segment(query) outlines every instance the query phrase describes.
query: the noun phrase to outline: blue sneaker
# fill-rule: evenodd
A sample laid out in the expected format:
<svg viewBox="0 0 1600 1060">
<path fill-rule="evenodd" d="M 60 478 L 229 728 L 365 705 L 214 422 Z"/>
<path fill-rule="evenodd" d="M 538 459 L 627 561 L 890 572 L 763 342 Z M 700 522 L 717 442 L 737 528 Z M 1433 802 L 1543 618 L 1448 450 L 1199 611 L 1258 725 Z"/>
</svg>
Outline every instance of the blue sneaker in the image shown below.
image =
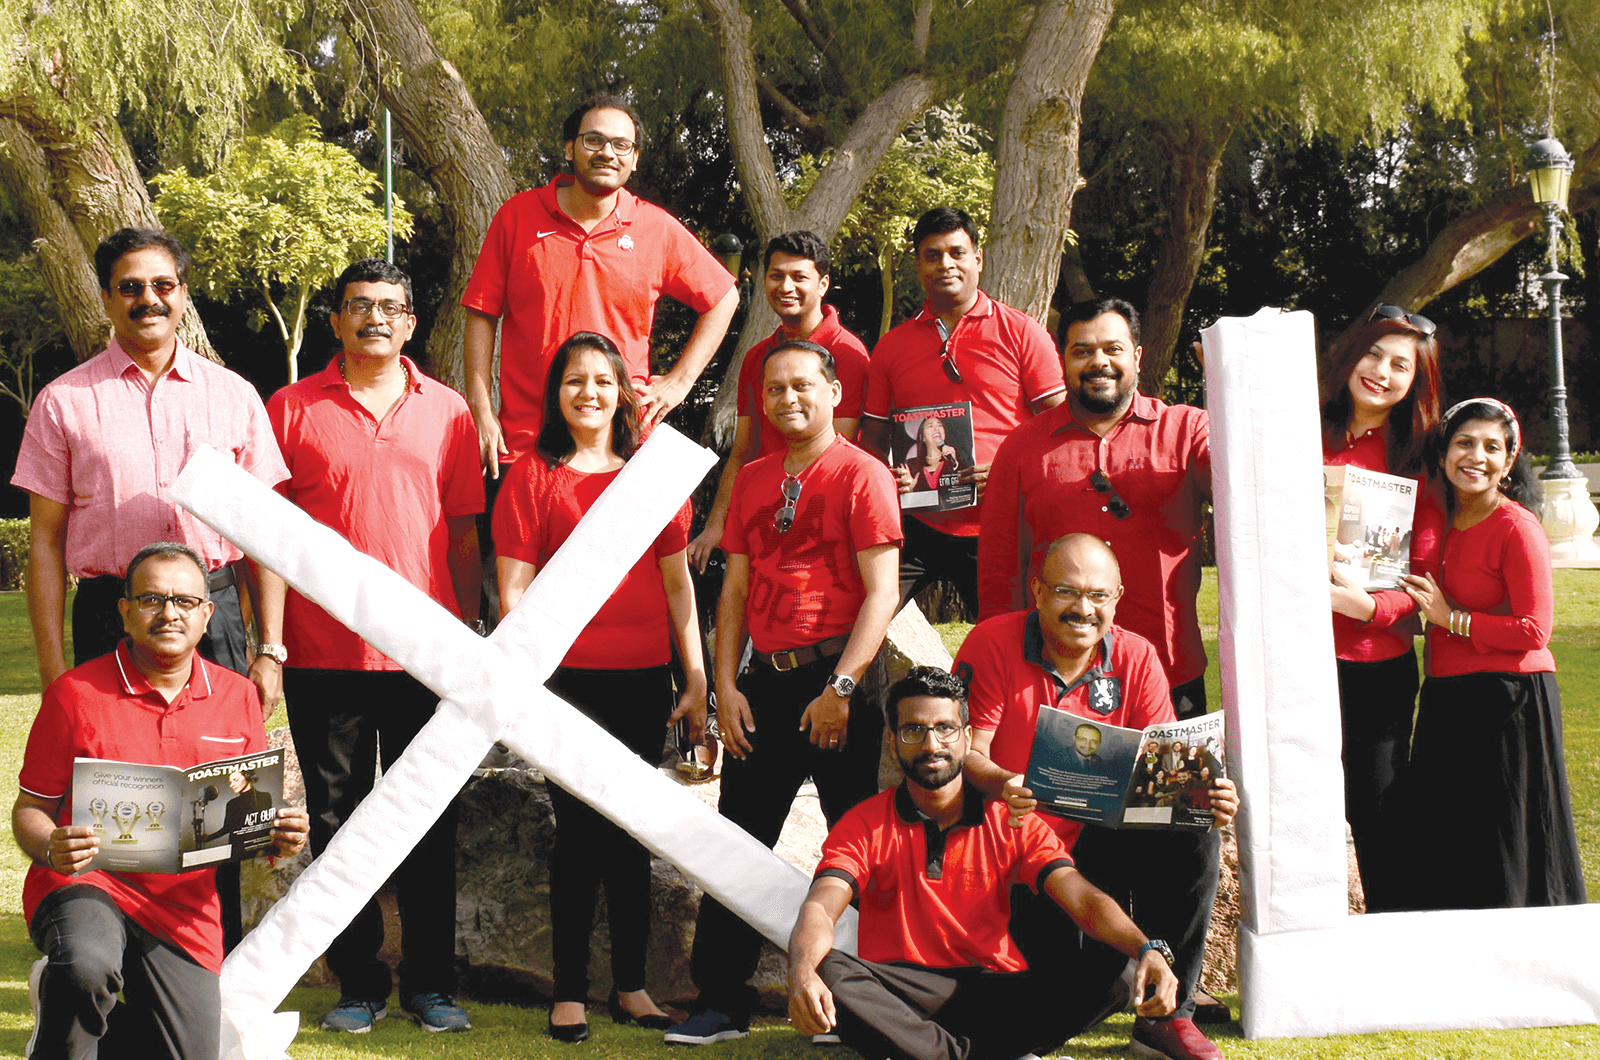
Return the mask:
<svg viewBox="0 0 1600 1060">
<path fill-rule="evenodd" d="M 451 997 L 435 992 L 429 992 L 402 997 L 401 1004 L 402 1010 L 423 1029 L 430 1032 L 454 1032 L 470 1030 L 472 1025 L 468 1013 L 454 1002 Z"/>
<path fill-rule="evenodd" d="M 321 1024 L 323 1030 L 360 1034 L 371 1032 L 374 1021 L 388 1017 L 385 1000 L 370 1000 L 341 997 L 336 1006 L 324 1018 Z"/>
<path fill-rule="evenodd" d="M 748 1016 L 740 1018 L 711 1009 L 704 1009 L 665 1032 L 664 1041 L 668 1044 L 700 1045 L 748 1037 Z"/>
</svg>

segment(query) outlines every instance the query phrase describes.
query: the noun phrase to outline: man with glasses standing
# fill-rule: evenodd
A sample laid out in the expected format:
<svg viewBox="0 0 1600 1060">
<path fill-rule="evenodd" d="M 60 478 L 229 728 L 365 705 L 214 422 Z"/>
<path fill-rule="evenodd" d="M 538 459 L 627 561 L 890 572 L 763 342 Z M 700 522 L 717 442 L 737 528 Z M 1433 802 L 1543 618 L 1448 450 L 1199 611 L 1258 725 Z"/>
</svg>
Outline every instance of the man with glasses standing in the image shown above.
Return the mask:
<svg viewBox="0 0 1600 1060">
<path fill-rule="evenodd" d="M 476 622 L 480 575 L 475 519 L 485 503 L 475 427 L 465 401 L 454 390 L 426 376 L 401 351 L 415 329 L 410 278 L 391 263 L 375 258 L 352 263 L 340 276 L 330 323 L 342 346 L 324 370 L 275 393 L 266 407 L 290 474 L 279 490 L 319 522 L 343 535 L 355 548 L 387 565 L 456 616 Z M 435 712 L 439 697 L 360 637 L 263 568 L 261 615 L 263 634 L 283 641 L 289 720 L 312 817 L 311 849 L 319 856 L 372 787 L 378 757 L 387 771 Z M 402 925 L 401 1008 L 427 1031 L 464 1031 L 472 1026 L 467 1013 L 455 1004 L 455 807 L 452 803 L 395 872 Z M 326 955 L 342 996 L 322 1022 L 323 1029 L 363 1034 L 386 1015 L 392 975 L 378 955 L 384 936 L 381 910 L 374 898 L 337 937 Z"/>
<path fill-rule="evenodd" d="M 917 274 L 927 298 L 921 313 L 882 336 L 871 357 L 860 439 L 863 448 L 888 462 L 892 431 L 904 429 L 892 419 L 894 411 L 916 407 L 970 403 L 974 450 L 972 465 L 959 470 L 959 481 L 976 486 L 977 505 L 947 510 L 915 509 L 905 524 L 905 547 L 901 555 L 900 592 L 902 604 L 935 580 L 951 582 L 972 614 L 978 610 L 977 557 L 981 513 L 990 506 L 985 499 L 990 463 L 1003 439 L 1034 414 L 1059 404 L 1064 399 L 1060 365 L 1047 331 L 1036 321 L 979 290 L 983 258 L 974 221 L 962 210 L 940 206 L 921 215 L 912 232 Z M 909 468 L 893 468 L 900 491 L 909 494 L 915 485 Z"/>
<path fill-rule="evenodd" d="M 637 112 L 620 97 L 600 93 L 579 104 L 563 125 L 563 150 L 572 172 L 508 199 L 493 219 L 461 301 L 468 310 L 464 346 L 467 398 L 476 422 L 482 460 L 491 476 L 533 447 L 544 415 L 543 389 L 554 350 L 576 331 L 594 331 L 615 341 L 631 374 L 647 427 L 658 423 L 685 397 L 718 348 L 739 302 L 734 276 L 671 215 L 624 189 L 639 160 L 641 132 Z M 657 300 L 665 293 L 701 314 L 675 366 L 663 376 L 651 375 L 649 340 Z M 499 378 L 502 405 L 497 417 L 492 401 L 491 370 L 497 321 L 502 321 Z"/>
<path fill-rule="evenodd" d="M 113 335 L 106 350 L 41 389 L 30 412 L 12 483 L 30 493 L 30 541 L 27 594 L 41 683 L 46 688 L 67 669 L 63 631 L 67 574 L 79 579 L 72 611 L 74 665 L 111 652 L 125 633 L 118 607 L 128 560 L 150 540 L 169 540 L 188 545 L 203 558 L 215 613 L 197 647 L 202 656 L 252 678 L 267 712 L 279 699 L 278 665 L 268 658 L 250 659 L 237 582 L 251 573 L 239 549 L 167 498 L 169 488 L 197 446 L 209 445 L 270 486 L 287 476 L 260 399 L 250 382 L 183 345 L 177 331 L 187 305 L 188 253 L 173 236 L 155 229 L 124 228 L 108 236 L 95 251 L 96 272 Z"/>
<path fill-rule="evenodd" d="M 832 421 L 842 393 L 830 352 L 814 342 L 792 339 L 767 352 L 763 369 L 762 407 L 769 425 L 785 438 L 785 450 L 748 462 L 738 473 L 722 546 L 728 558 L 716 629 L 715 676 L 724 763 L 718 811 L 770 847 L 775 845 L 800 784 L 810 775 L 831 828 L 851 806 L 876 793 L 884 718 L 874 702 L 851 702 L 857 684 L 881 645 L 896 606 L 900 519 L 893 480 L 884 465 L 836 434 Z M 665 1034 L 666 1043 L 699 1045 L 746 1036 L 757 993 L 748 983 L 760 959 L 761 937 L 714 899 L 704 898 L 698 916 L 690 973 L 700 990 L 697 1013 Z M 749 665 L 739 674 L 747 632 L 752 647 Z"/>
</svg>

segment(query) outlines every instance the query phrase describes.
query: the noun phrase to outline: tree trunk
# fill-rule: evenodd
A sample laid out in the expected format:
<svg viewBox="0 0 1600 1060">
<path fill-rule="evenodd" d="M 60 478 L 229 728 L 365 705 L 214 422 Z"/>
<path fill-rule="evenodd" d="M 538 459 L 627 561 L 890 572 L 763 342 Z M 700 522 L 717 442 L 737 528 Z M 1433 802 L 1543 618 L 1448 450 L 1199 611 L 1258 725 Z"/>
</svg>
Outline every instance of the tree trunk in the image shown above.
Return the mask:
<svg viewBox="0 0 1600 1060">
<path fill-rule="evenodd" d="M 45 281 L 60 310 L 63 329 L 79 362 L 103 350 L 110 339 L 92 259 L 93 250 L 111 233 L 125 226 L 159 226 L 147 190 L 121 129 L 112 123 L 90 125 L 83 131 L 61 128 L 41 117 L 27 97 L 12 97 L 0 105 L 0 177 L 22 205 L 34 236 Z M 219 360 L 191 301 L 179 330 L 186 344 L 214 360 Z"/>
<path fill-rule="evenodd" d="M 1094 300 L 1098 295 L 1086 272 L 1079 244 L 1068 241 L 1063 248 L 1060 282 L 1067 287 L 1069 305 Z"/>
<path fill-rule="evenodd" d="M 993 297 L 1042 321 L 1046 318 L 1057 277 L 1072 198 L 1078 183 L 1078 149 L 1083 88 L 1113 12 L 1114 0 L 1043 0 L 1037 11 L 1003 107 L 991 225 L 985 243 L 984 289 Z"/>
<path fill-rule="evenodd" d="M 1185 307 L 1205 252 L 1207 231 L 1215 209 L 1218 170 L 1234 126 L 1219 122 L 1188 124 L 1186 142 L 1172 144 L 1170 168 L 1167 177 L 1166 223 L 1158 230 L 1161 239 L 1145 302 L 1141 339 L 1143 350 L 1139 387 L 1145 394 L 1158 395 L 1174 358 Z"/>
<path fill-rule="evenodd" d="M 432 373 L 459 390 L 464 390 L 463 342 L 465 313 L 459 302 L 489 225 L 498 208 L 518 190 L 501 151 L 458 71 L 441 53 L 428 28 L 410 0 L 347 0 L 340 14 L 384 103 L 396 117 L 407 146 L 423 163 L 422 172 L 434 188 L 451 229 L 453 250 L 449 286 L 426 347 Z"/>
</svg>

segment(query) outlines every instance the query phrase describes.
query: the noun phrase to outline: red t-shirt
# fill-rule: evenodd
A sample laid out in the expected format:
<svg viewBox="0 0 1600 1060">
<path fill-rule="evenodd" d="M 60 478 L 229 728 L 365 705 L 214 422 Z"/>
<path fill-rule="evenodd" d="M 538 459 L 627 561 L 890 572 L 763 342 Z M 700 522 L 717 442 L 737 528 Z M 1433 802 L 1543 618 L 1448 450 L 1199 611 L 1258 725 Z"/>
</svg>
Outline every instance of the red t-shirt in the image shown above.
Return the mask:
<svg viewBox="0 0 1600 1060">
<path fill-rule="evenodd" d="M 1038 574 L 1047 545 L 1064 534 L 1083 531 L 1109 543 L 1118 557 L 1126 591 L 1117 607 L 1117 623 L 1153 642 L 1174 686 L 1204 674 L 1207 663 L 1195 606 L 1201 578 L 1199 543 L 1203 504 L 1211 489 L 1208 419 L 1203 409 L 1171 405 L 1136 394 L 1126 415 L 1103 438 L 1075 422 L 1069 401 L 1046 411 L 1022 426 L 999 448 L 987 479 L 978 563 L 980 621 L 1033 605 L 1029 581 Z M 1109 510 L 1108 497 L 1095 492 L 1090 476 L 1102 469 L 1130 510 L 1127 518 L 1118 521 Z"/>
<path fill-rule="evenodd" d="M 834 412 L 834 419 L 859 419 L 864 399 L 869 360 L 867 351 L 860 339 L 842 325 L 836 307 L 824 305 L 822 322 L 807 340 L 824 347 L 834 357 L 837 379 L 841 385 L 841 400 Z M 763 363 L 768 352 L 785 341 L 781 328 L 748 350 L 739 374 L 737 416 L 751 419 L 751 436 L 757 446 L 756 457 L 786 451 L 786 439 L 765 419 L 762 397 Z"/>
<path fill-rule="evenodd" d="M 1554 672 L 1556 663 L 1548 645 L 1553 622 L 1553 585 L 1549 543 L 1539 519 L 1514 501 L 1505 500 L 1482 522 L 1466 530 L 1449 529 L 1443 539 L 1439 584 L 1456 609 L 1472 613 L 1469 639 L 1449 633 L 1448 626 L 1428 625 L 1426 671 L 1431 677 L 1483 672 Z"/>
<path fill-rule="evenodd" d="M 664 665 L 671 661 L 671 620 L 659 560 L 687 549 L 692 511 L 687 500 L 647 553 L 637 561 L 564 657 L 563 666 L 593 669 L 630 669 Z M 579 521 L 621 471 L 578 473 L 562 463 L 551 468 L 541 454 L 531 451 L 509 470 L 496 502 L 492 528 L 498 554 L 542 568 L 572 533 Z"/>
<path fill-rule="evenodd" d="M 340 373 L 337 355 L 324 370 L 280 390 L 268 402 L 268 415 L 291 476 L 277 489 L 313 518 L 343 535 L 356 549 L 384 563 L 459 618 L 459 607 L 449 567 L 447 518 L 478 514 L 485 503 L 475 424 L 463 398 L 444 384 L 423 375 L 410 358 L 400 358 L 410 373 L 411 385 L 380 423 L 352 395 Z M 284 639 L 292 666 L 357 670 L 397 670 L 402 668 L 329 615 L 324 609 L 290 588 L 285 602 Z"/>
<path fill-rule="evenodd" d="M 683 225 L 662 209 L 622 189 L 613 213 L 588 233 L 559 207 L 555 190 L 574 179 L 564 174 L 542 187 L 521 192 L 503 204 L 492 221 L 462 298 L 462 306 L 502 319 L 500 356 L 501 420 L 510 461 L 533 449 L 543 418 L 543 394 L 555 348 L 577 331 L 597 332 L 616 343 L 632 378 L 642 384 L 650 375 L 649 339 L 657 300 L 664 293 L 702 314 L 716 305 L 734 285 L 735 278 Z"/>
<path fill-rule="evenodd" d="M 1350 661 L 1371 662 L 1391 659 L 1411 649 L 1414 640 L 1413 623 L 1398 624 L 1416 613 L 1416 604 L 1406 592 L 1396 589 L 1371 592 L 1377 608 L 1371 620 L 1365 623 L 1335 612 L 1332 617 L 1337 658 Z M 1429 487 L 1425 478 L 1419 478 L 1410 545 L 1410 572 L 1438 575 L 1438 560 L 1446 516 L 1435 491 Z M 1351 465 L 1387 474 L 1388 425 L 1368 431 L 1338 449 L 1323 448 L 1324 466 Z"/>
<path fill-rule="evenodd" d="M 250 681 L 195 654 L 189 684 L 170 705 L 133 664 L 126 639 L 113 652 L 70 670 L 48 686 L 28 737 L 19 783 L 22 790 L 45 799 L 64 798 L 57 824 L 70 824 L 73 758 L 99 758 L 186 768 L 215 760 L 248 754 L 267 748 L 257 693 Z M 177 945 L 203 967 L 218 973 L 223 959 L 219 904 L 212 867 L 174 874 L 94 871 L 68 877 L 38 864 L 30 864 L 25 881 L 22 908 L 29 922 L 42 898 L 60 887 L 82 883 L 105 891 L 125 914 L 154 934 Z"/>
<path fill-rule="evenodd" d="M 1036 610 L 1007 614 L 981 623 L 969 633 L 956 658 L 953 670 L 968 684 L 971 725 L 994 734 L 988 757 L 1000 767 L 1015 773 L 1026 773 L 1032 749 L 1039 708 L 1044 705 L 1111 726 L 1136 729 L 1176 720 L 1166 676 L 1154 647 L 1144 637 L 1113 624 L 1097 651 L 1096 662 L 1087 675 L 1119 677 L 1121 703 L 1107 714 L 1088 706 L 1088 681 L 1081 678 L 1063 693 L 1061 680 L 1043 657 L 1043 641 Z M 1039 814 L 1070 850 L 1082 828 L 1083 823 L 1052 815 Z"/>
<path fill-rule="evenodd" d="M 983 800 L 974 789 L 966 788 L 962 818 L 945 832 L 920 815 L 903 785 L 868 799 L 849 810 L 827 836 L 816 874 L 842 877 L 854 887 L 860 898 L 859 957 L 872 962 L 904 961 L 935 968 L 980 967 L 999 972 L 1021 972 L 1028 964 L 1009 933 L 1010 888 L 1019 882 L 1038 892 L 1050 873 L 1073 862 L 1056 836 L 1031 814 L 1017 830 L 1009 827 L 1004 802 Z"/>
<path fill-rule="evenodd" d="M 768 653 L 810 645 L 851 631 L 866 594 L 856 554 L 878 545 L 902 541 L 898 497 L 892 476 L 884 464 L 837 436 L 832 446 L 800 472 L 801 490 L 792 527 L 778 535 L 773 522 L 782 503 L 783 453 L 751 461 L 739 470 L 721 546 L 729 555 L 748 555 L 750 567 L 747 606 L 748 631 L 756 649 Z"/>
<path fill-rule="evenodd" d="M 975 465 L 991 462 L 1004 438 L 1033 415 L 1032 406 L 1064 391 L 1062 362 L 1049 335 L 1036 320 L 979 292 L 975 306 L 959 320 L 949 339 L 949 352 L 964 381 L 954 384 L 943 370 L 937 317 L 927 309 L 888 332 L 878 342 L 871 356 L 863 417 L 887 421 L 893 410 L 928 405 L 971 402 Z M 978 506 L 941 512 L 917 510 L 911 514 L 944 533 L 959 536 L 979 535 L 981 511 L 990 504 L 987 490 Z"/>
</svg>

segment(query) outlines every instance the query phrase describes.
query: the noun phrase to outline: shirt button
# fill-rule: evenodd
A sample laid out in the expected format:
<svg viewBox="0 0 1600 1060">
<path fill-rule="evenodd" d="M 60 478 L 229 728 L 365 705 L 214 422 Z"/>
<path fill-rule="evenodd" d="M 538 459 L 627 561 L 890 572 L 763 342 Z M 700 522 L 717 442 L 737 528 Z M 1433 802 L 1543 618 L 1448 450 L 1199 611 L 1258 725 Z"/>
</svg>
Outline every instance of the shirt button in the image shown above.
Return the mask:
<svg viewBox="0 0 1600 1060">
<path fill-rule="evenodd" d="M 1101 510 L 1104 513 L 1109 511 L 1108 507 L 1104 506 L 1103 506 Z"/>
</svg>

